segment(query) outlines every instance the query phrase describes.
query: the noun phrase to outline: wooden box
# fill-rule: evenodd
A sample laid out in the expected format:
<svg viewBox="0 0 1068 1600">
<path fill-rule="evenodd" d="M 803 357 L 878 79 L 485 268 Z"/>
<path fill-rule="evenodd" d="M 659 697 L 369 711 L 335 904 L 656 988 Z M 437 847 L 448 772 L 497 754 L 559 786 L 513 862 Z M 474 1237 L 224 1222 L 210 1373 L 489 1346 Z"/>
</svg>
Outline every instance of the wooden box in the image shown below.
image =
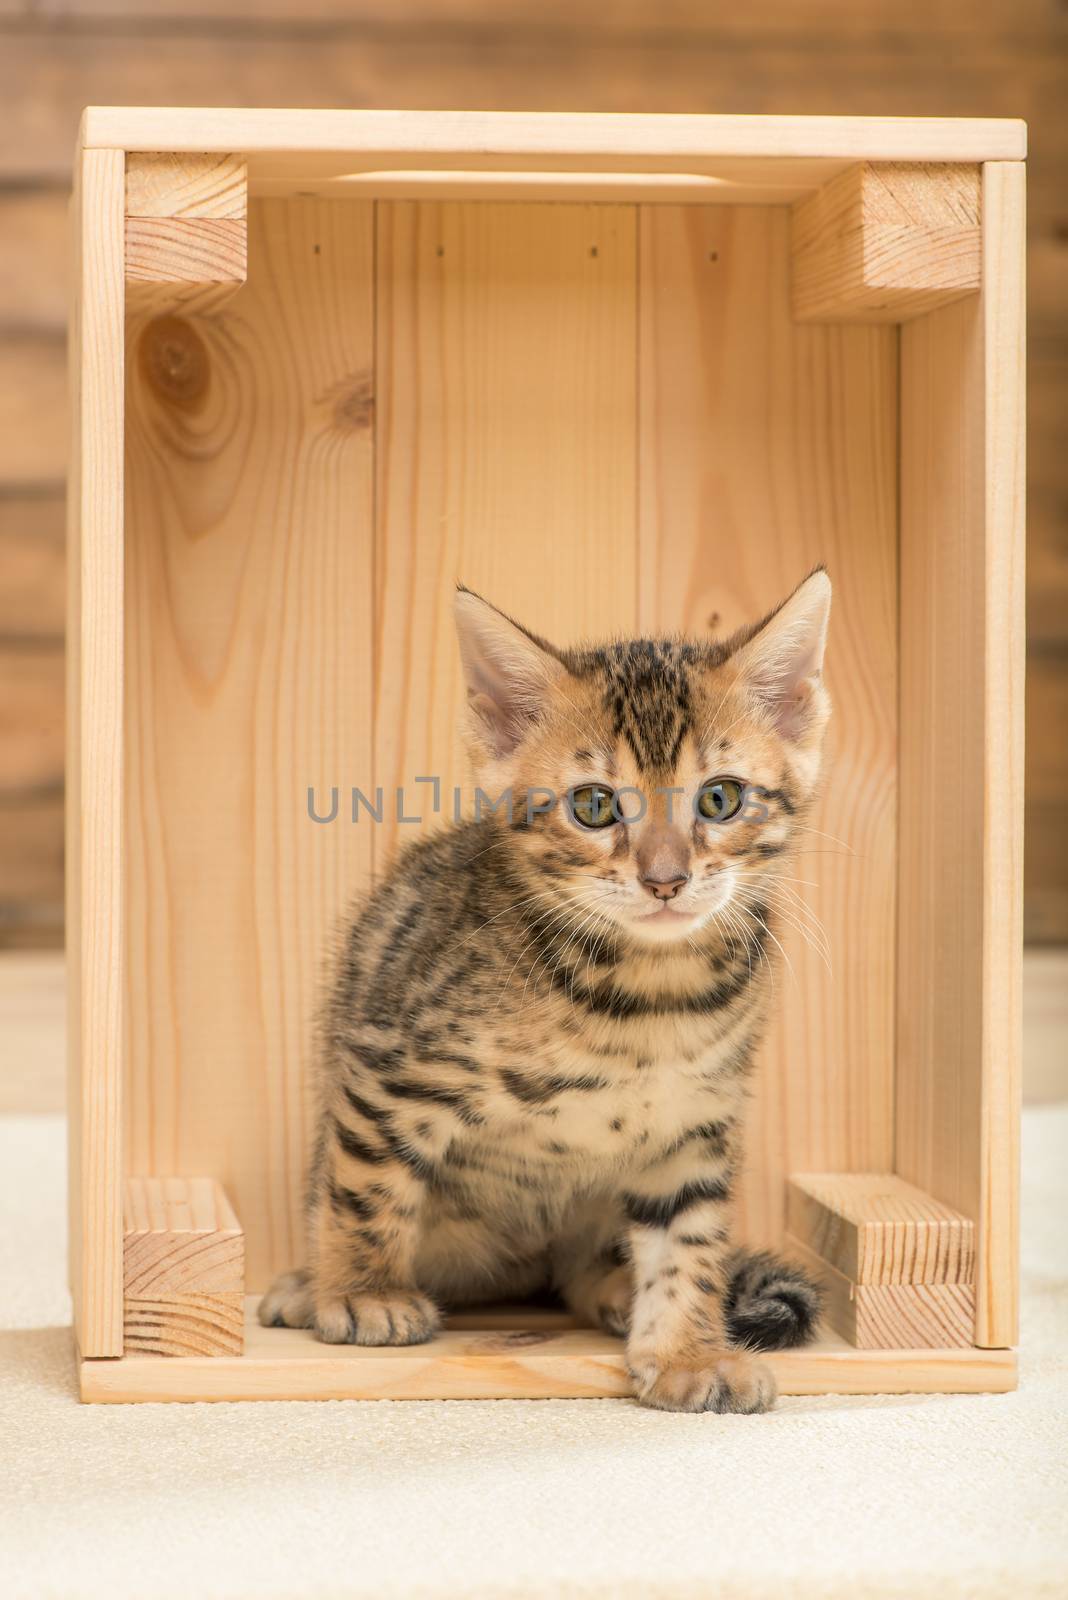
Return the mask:
<svg viewBox="0 0 1068 1600">
<path fill-rule="evenodd" d="M 790 938 L 749 1129 L 743 1224 L 749 1239 L 806 1251 L 836 1286 L 837 1331 L 773 1361 L 784 1392 L 1001 1389 L 1015 1382 L 1023 609 L 1023 126 L 1016 121 L 114 109 L 87 111 L 76 159 L 69 670 L 69 885 L 72 1281 L 82 1392 L 88 1399 L 626 1394 L 621 1345 L 548 1311 L 457 1317 L 431 1346 L 402 1350 L 332 1349 L 285 1330 L 196 1328 L 194 1344 L 124 1338 L 124 1259 L 136 1256 L 123 1192 L 162 1179 L 156 1259 L 192 1252 L 194 1279 L 151 1288 L 161 1325 L 193 1286 L 225 1323 L 242 1268 L 250 1298 L 301 1255 L 301 1187 L 309 1133 L 306 1075 L 315 1000 L 338 916 L 396 842 L 393 790 L 429 773 L 457 780 L 458 661 L 446 612 L 457 577 L 558 640 L 615 630 L 726 630 L 775 603 L 820 559 L 833 573 L 831 774 L 801 875 L 828 936 L 829 960 Z M 894 1349 L 893 1308 L 932 1299 L 928 1263 L 953 1259 L 952 1332 Z M 347 820 L 350 791 L 387 793 L 384 824 Z M 308 790 L 324 812 L 333 785 L 343 798 L 332 825 L 310 820 Z M 212 1229 L 225 1233 L 225 1283 L 215 1272 Z M 213 1199 L 197 1221 L 191 1197 L 200 1179 Z M 941 1220 L 957 1243 L 928 1247 Z"/>
</svg>

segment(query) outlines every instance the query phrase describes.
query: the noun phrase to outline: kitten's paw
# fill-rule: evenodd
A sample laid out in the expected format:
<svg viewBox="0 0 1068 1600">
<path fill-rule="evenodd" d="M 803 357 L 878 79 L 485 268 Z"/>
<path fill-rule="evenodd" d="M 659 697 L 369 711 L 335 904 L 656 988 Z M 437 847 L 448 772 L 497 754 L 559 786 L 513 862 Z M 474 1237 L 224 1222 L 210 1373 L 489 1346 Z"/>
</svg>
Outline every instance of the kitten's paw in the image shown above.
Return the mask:
<svg viewBox="0 0 1068 1600">
<path fill-rule="evenodd" d="M 440 1324 L 440 1313 L 432 1301 L 420 1294 L 406 1291 L 388 1291 L 377 1294 L 369 1293 L 353 1294 L 324 1302 L 316 1307 L 314 1324 L 318 1338 L 325 1343 L 349 1343 L 367 1346 L 403 1345 L 423 1343 L 433 1337 Z"/>
<path fill-rule="evenodd" d="M 635 1373 L 637 1397 L 642 1404 L 662 1410 L 693 1412 L 705 1411 L 748 1414 L 767 1411 L 774 1403 L 777 1394 L 774 1379 L 768 1368 L 741 1351 L 706 1352 L 692 1362 L 655 1368 L 644 1368 Z"/>
<path fill-rule="evenodd" d="M 629 1331 L 633 1294 L 633 1275 L 629 1266 L 621 1266 L 608 1274 L 598 1286 L 594 1300 L 594 1315 L 598 1324 L 611 1334 L 625 1339 Z"/>
<path fill-rule="evenodd" d="M 264 1327 L 310 1328 L 314 1322 L 312 1299 L 307 1270 L 300 1269 L 281 1274 L 260 1301 L 257 1318 Z"/>
</svg>

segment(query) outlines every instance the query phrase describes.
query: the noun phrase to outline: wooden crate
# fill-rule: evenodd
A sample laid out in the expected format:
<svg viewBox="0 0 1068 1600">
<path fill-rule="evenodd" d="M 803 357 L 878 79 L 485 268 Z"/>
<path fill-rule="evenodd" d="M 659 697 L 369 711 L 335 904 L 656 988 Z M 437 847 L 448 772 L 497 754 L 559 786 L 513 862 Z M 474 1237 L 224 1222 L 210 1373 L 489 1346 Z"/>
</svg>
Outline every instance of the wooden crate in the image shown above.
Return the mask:
<svg viewBox="0 0 1068 1600">
<path fill-rule="evenodd" d="M 251 1297 L 301 1255 L 301 1186 L 310 1128 L 305 1082 L 313 1008 L 337 918 L 394 846 L 397 824 L 346 823 L 348 786 L 394 788 L 428 772 L 461 781 L 455 730 L 460 678 L 446 610 L 457 576 L 555 639 L 614 630 L 724 630 L 772 605 L 820 559 L 834 574 L 832 774 L 804 863 L 832 958 L 789 942 L 749 1130 L 743 1228 L 756 1243 L 783 1244 L 792 1175 L 895 1175 L 919 1192 L 903 1222 L 968 1228 L 971 1280 L 950 1296 L 975 1322 L 966 1347 L 862 1350 L 837 1334 L 773 1360 L 784 1392 L 1001 1389 L 1015 1383 L 1023 612 L 1023 126 L 1017 122 L 894 119 L 90 109 L 76 156 L 68 723 L 72 1282 L 82 1390 L 87 1399 L 622 1394 L 627 1386 L 618 1342 L 529 1311 L 459 1319 L 432 1345 L 414 1350 L 329 1349 L 300 1333 L 228 1326 L 219 1354 L 124 1353 L 124 1183 L 138 1179 L 209 1180 Z M 311 823 L 305 797 L 342 787 L 339 822 Z M 168 1218 L 180 1246 L 212 1252 L 202 1224 Z M 868 1222 L 851 1190 L 841 1224 L 869 1243 Z"/>
</svg>

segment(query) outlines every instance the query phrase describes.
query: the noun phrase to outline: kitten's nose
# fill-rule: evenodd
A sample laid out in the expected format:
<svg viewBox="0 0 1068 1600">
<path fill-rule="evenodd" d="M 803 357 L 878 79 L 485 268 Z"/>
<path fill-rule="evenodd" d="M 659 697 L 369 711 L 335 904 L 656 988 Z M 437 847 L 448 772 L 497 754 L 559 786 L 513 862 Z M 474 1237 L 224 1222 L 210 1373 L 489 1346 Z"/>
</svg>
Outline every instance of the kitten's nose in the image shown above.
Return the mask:
<svg viewBox="0 0 1068 1600">
<path fill-rule="evenodd" d="M 670 878 L 662 878 L 649 875 L 644 875 L 641 880 L 644 885 L 655 898 L 666 901 L 675 897 L 678 893 L 689 881 L 689 875 L 678 876 Z"/>
</svg>

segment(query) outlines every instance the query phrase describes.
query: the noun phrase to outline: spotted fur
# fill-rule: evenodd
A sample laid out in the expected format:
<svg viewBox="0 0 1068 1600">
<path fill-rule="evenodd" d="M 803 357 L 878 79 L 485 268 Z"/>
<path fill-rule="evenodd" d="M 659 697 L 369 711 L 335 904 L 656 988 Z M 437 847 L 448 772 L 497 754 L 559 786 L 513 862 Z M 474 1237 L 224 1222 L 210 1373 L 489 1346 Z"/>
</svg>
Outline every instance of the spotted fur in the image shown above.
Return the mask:
<svg viewBox="0 0 1068 1600">
<path fill-rule="evenodd" d="M 819 1314 L 815 1288 L 771 1255 L 745 1256 L 731 1242 L 732 1195 L 741 1163 L 746 1088 L 769 1002 L 778 917 L 789 898 L 785 869 L 815 790 L 828 704 L 820 675 L 830 587 L 818 571 L 770 618 L 727 641 L 641 640 L 559 651 L 463 590 L 456 605 L 469 695 L 469 741 L 485 791 L 512 792 L 513 806 L 426 836 L 406 849 L 351 923 L 321 1023 L 318 1129 L 308 1188 L 308 1267 L 279 1279 L 260 1305 L 263 1322 L 312 1327 L 325 1341 L 400 1345 L 430 1338 L 445 1306 L 556 1288 L 580 1319 L 626 1338 L 628 1364 L 642 1402 L 667 1409 L 762 1411 L 775 1397 L 770 1376 L 750 1352 L 801 1342 Z M 580 827 L 566 801 L 527 811 L 527 796 L 596 782 L 612 788 L 631 816 L 600 830 Z M 695 797 L 718 774 L 757 788 L 762 811 L 715 823 L 700 815 Z"/>
</svg>

